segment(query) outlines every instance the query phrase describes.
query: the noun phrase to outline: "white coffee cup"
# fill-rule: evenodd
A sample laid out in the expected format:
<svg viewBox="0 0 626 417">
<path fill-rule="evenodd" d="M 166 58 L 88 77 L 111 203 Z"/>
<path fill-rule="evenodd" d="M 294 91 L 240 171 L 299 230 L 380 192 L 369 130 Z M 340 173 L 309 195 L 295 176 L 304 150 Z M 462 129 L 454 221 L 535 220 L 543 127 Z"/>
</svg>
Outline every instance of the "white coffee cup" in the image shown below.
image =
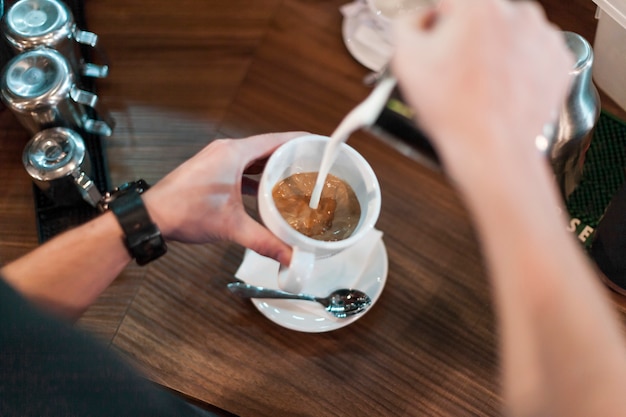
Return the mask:
<svg viewBox="0 0 626 417">
<path fill-rule="evenodd" d="M 307 280 L 311 279 L 316 260 L 327 258 L 337 254 L 356 244 L 374 228 L 379 216 L 381 205 L 381 195 L 379 183 L 373 170 L 366 160 L 353 148 L 344 143 L 339 146 L 339 153 L 329 173 L 348 183 L 355 193 L 361 207 L 361 217 L 353 233 L 347 238 L 336 241 L 325 241 L 313 239 L 295 230 L 282 216 L 275 205 L 272 193 L 274 186 L 282 180 L 296 173 L 318 172 L 328 137 L 316 135 L 307 135 L 292 140 L 284 144 L 275 151 L 268 160 L 259 184 L 258 203 L 260 216 L 265 226 L 283 241 L 293 247 L 293 256 L 288 268 L 281 267 L 278 277 L 278 286 L 285 291 L 300 293 Z"/>
</svg>

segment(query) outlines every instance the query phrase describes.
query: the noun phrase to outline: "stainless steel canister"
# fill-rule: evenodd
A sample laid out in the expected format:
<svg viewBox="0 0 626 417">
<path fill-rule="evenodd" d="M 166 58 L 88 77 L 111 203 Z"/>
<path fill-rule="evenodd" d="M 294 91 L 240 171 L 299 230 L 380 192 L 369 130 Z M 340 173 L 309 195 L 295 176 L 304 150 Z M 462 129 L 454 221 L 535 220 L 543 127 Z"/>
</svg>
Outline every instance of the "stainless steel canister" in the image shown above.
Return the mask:
<svg viewBox="0 0 626 417">
<path fill-rule="evenodd" d="M 586 152 L 591 144 L 594 128 L 599 118 L 601 110 L 601 105 L 598 92 L 592 81 L 593 50 L 589 43 L 581 36 L 572 32 L 564 32 L 565 40 L 575 58 L 575 62 L 569 73 L 571 80 L 571 87 L 554 126 L 549 156 L 557 182 L 565 200 L 572 193 L 579 183 L 582 177 Z"/>
<path fill-rule="evenodd" d="M 25 169 L 39 188 L 52 200 L 61 205 L 71 205 L 83 200 L 96 208 L 102 197 L 101 193 L 90 178 L 91 172 L 91 162 L 82 137 L 76 132 L 67 128 L 59 127 L 44 130 L 33 136 L 24 149 L 22 158 Z"/>
<path fill-rule="evenodd" d="M 47 48 L 40 48 L 17 55 L 6 66 L 0 81 L 0 95 L 2 100 L 12 111 L 23 126 L 32 134 L 50 127 L 67 127 L 101 135 L 110 136 L 115 124 L 113 119 L 94 93 L 79 89 L 66 60 L 58 51 Z M 97 118 L 91 117 L 88 113 L 89 108 L 94 110 Z"/>
<path fill-rule="evenodd" d="M 108 76 L 108 65 L 98 65 L 86 62 L 81 53 L 80 45 L 87 45 L 94 48 L 94 52 L 106 63 L 104 52 L 97 45 L 98 38 L 96 34 L 78 29 L 70 10 L 63 2 L 56 0 L 20 0 L 11 6 L 3 18 L 1 26 L 3 34 L 16 53 L 21 53 L 39 47 L 48 47 L 58 51 L 68 60 L 73 71 L 79 75 L 102 78 Z"/>
</svg>

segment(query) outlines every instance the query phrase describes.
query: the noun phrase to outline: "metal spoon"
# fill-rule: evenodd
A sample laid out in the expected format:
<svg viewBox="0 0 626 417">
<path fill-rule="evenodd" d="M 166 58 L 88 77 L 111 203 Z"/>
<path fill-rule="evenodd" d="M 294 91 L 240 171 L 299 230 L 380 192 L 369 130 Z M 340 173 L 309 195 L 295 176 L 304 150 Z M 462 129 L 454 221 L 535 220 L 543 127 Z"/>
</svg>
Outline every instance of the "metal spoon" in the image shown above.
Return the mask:
<svg viewBox="0 0 626 417">
<path fill-rule="evenodd" d="M 279 290 L 249 285 L 242 282 L 234 282 L 227 285 L 228 289 L 233 293 L 242 297 L 251 298 L 291 299 L 298 300 L 314 301 L 323 305 L 329 313 L 338 318 L 344 318 L 364 312 L 371 304 L 371 300 L 368 295 L 358 290 L 352 289 L 339 289 L 333 292 L 328 297 L 318 297 L 306 294 L 295 294 Z"/>
</svg>

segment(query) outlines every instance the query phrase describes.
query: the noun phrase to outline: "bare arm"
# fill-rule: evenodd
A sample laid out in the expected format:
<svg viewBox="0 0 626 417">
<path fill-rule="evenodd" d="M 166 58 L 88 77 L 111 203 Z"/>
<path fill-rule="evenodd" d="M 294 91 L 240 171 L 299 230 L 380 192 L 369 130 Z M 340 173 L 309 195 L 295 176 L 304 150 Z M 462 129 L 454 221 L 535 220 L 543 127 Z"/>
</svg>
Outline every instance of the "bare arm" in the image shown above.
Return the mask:
<svg viewBox="0 0 626 417">
<path fill-rule="evenodd" d="M 107 213 L 97 219 L 59 236 L 19 259 L 6 265 L 0 272 L 9 284 L 32 301 L 44 308 L 66 317 L 75 317 L 94 301 L 131 260 L 122 242 L 122 231 L 112 213 Z"/>
<path fill-rule="evenodd" d="M 626 415 L 626 398 L 620 394 L 626 384 L 626 353 L 618 322 L 592 266 L 566 228 L 563 210 L 549 167 L 534 147 L 534 139 L 565 97 L 571 60 L 559 32 L 549 25 L 535 3 L 498 0 L 444 0 L 438 12 L 411 18 L 397 26 L 397 52 L 393 64 L 404 91 L 419 117 L 418 122 L 431 136 L 449 174 L 463 196 L 476 223 L 493 285 L 501 332 L 501 343 L 507 416 L 613 416 Z"/>
<path fill-rule="evenodd" d="M 215 141 L 172 172 L 144 194 L 143 199 L 151 218 L 158 226 L 166 239 L 192 243 L 207 243 L 219 240 L 230 240 L 287 264 L 291 255 L 291 249 L 245 213 L 242 198 L 242 177 L 247 168 L 266 157 L 282 143 L 303 133 L 283 133 L 257 136 L 245 139 Z M 123 244 L 123 233 L 113 213 L 107 213 L 92 221 L 58 236 L 25 256 L 4 266 L 0 272 L 7 282 L 27 298 L 50 311 L 69 318 L 75 318 L 86 309 L 117 276 L 131 260 Z"/>
<path fill-rule="evenodd" d="M 472 181 L 480 186 L 464 193 L 476 220 L 494 287 L 501 328 L 505 383 L 512 415 L 556 415 L 561 416 L 626 415 L 626 403 L 621 393 L 626 382 L 626 351 L 615 314 L 594 270 L 573 236 L 565 230 L 565 222 L 555 208 L 560 203 L 547 166 L 536 161 L 513 161 L 497 175 L 478 174 Z"/>
</svg>

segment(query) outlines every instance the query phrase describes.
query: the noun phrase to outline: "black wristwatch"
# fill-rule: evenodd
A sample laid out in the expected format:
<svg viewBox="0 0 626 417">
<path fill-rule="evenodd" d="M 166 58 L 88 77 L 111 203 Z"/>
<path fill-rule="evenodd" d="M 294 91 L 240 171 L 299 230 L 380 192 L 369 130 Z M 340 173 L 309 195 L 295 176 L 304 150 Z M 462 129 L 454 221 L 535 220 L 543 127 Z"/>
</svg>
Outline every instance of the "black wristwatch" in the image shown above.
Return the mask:
<svg viewBox="0 0 626 417">
<path fill-rule="evenodd" d="M 140 195 L 150 187 L 143 179 L 124 184 L 112 192 L 107 194 L 103 200 L 103 210 L 109 209 L 113 212 L 125 234 L 124 241 L 126 247 L 131 256 L 135 259 L 138 265 L 144 265 L 158 258 L 167 252 L 167 246 L 157 225 L 153 223 Z"/>
</svg>

